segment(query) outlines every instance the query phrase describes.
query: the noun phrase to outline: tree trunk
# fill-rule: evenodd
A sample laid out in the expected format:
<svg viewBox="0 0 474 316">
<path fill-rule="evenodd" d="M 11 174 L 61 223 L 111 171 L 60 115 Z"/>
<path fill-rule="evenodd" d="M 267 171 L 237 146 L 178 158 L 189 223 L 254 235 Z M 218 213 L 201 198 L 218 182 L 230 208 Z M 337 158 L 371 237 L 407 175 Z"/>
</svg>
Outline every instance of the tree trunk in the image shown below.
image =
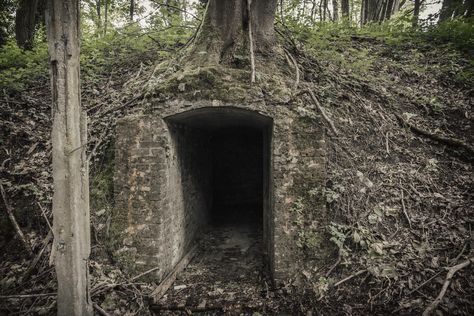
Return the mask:
<svg viewBox="0 0 474 316">
<path fill-rule="evenodd" d="M 52 97 L 52 113 L 53 117 L 52 140 L 53 179 L 54 185 L 53 205 L 54 233 L 53 255 L 58 282 L 57 299 L 58 315 L 92 315 L 92 307 L 89 294 L 88 267 L 90 251 L 89 188 L 86 148 L 87 140 L 86 114 L 81 109 L 80 91 L 79 42 L 79 0 L 48 0 L 48 12 L 46 18 L 51 75 Z"/>
<path fill-rule="evenodd" d="M 393 11 L 394 5 L 394 0 L 388 0 L 387 2 L 387 6 L 385 11 L 384 20 L 386 20 L 390 19 L 391 16 Z"/>
<path fill-rule="evenodd" d="M 341 0 L 341 11 L 343 19 L 348 20 L 349 18 L 350 9 L 349 8 L 349 0 Z"/>
<path fill-rule="evenodd" d="M 339 17 L 338 6 L 338 0 L 332 0 L 333 10 L 333 21 L 338 21 Z"/>
<path fill-rule="evenodd" d="M 135 4 L 134 0 L 130 0 L 130 21 L 132 21 L 133 23 L 134 17 Z"/>
<path fill-rule="evenodd" d="M 104 17 L 104 28 L 103 32 L 105 36 L 107 32 L 108 20 L 108 10 L 109 0 L 105 0 Z"/>
<path fill-rule="evenodd" d="M 414 28 L 418 26 L 419 16 L 421 4 L 421 0 L 414 0 L 414 8 L 412 20 L 412 25 Z"/>
<path fill-rule="evenodd" d="M 232 62 L 237 51 L 246 52 L 249 41 L 248 28 L 251 24 L 253 41 L 255 53 L 264 56 L 271 55 L 275 44 L 274 23 L 275 12 L 277 4 L 276 0 L 255 0 L 251 2 L 250 12 L 248 12 L 246 0 L 230 0 L 226 1 L 218 0 L 209 0 L 201 29 L 196 38 L 194 51 L 205 63 L 227 63 Z"/>
<path fill-rule="evenodd" d="M 15 33 L 16 39 L 18 46 L 24 49 L 33 49 L 33 41 L 35 33 L 36 23 L 36 13 L 38 4 L 38 0 L 20 0 L 19 3 L 15 18 Z"/>
<path fill-rule="evenodd" d="M 97 30 L 99 34 L 102 30 L 102 26 L 101 7 L 101 0 L 97 0 L 96 3 L 97 22 Z"/>
<path fill-rule="evenodd" d="M 462 0 L 443 0 L 443 2 L 442 7 L 440 11 L 439 22 L 441 22 L 445 21 L 454 17 L 458 17 L 463 16 L 465 12 L 465 8 Z"/>
<path fill-rule="evenodd" d="M 468 0 L 466 1 L 467 7 L 467 9 L 465 15 L 466 18 L 470 18 L 473 14 L 474 8 L 474 0 Z"/>
</svg>

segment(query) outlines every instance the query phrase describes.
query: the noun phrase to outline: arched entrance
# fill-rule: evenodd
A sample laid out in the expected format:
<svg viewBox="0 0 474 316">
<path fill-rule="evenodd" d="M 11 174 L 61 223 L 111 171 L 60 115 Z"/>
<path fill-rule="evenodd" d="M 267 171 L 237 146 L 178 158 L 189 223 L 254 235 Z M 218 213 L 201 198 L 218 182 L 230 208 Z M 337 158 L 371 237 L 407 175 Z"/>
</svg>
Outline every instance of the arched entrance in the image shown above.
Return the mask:
<svg viewBox="0 0 474 316">
<path fill-rule="evenodd" d="M 215 247 L 210 250 L 234 248 L 241 251 L 234 252 L 233 260 L 240 261 L 250 245 L 254 246 L 251 255 L 268 258 L 272 242 L 271 154 L 272 119 L 256 112 L 235 108 L 202 108 L 164 117 L 170 136 L 170 171 L 169 186 L 171 190 L 170 201 L 172 206 L 180 215 L 182 231 L 175 235 L 176 242 L 182 244 L 184 248 L 188 248 L 204 233 L 211 242 L 208 247 Z"/>
</svg>

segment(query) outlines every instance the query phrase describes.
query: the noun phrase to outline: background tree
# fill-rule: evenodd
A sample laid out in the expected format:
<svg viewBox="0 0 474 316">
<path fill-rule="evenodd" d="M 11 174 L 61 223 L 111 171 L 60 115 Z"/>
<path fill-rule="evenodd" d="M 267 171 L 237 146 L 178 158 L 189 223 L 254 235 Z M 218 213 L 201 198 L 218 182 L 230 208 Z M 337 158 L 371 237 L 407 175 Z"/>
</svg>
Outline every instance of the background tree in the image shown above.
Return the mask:
<svg viewBox="0 0 474 316">
<path fill-rule="evenodd" d="M 57 299 L 58 315 L 92 315 L 92 307 L 89 295 L 88 266 L 90 250 L 89 189 L 88 164 L 86 154 L 87 117 L 81 106 L 80 90 L 79 41 L 79 25 L 80 17 L 79 0 L 48 0 L 47 29 L 51 76 L 53 121 L 52 136 L 53 178 L 54 186 L 53 205 L 54 241 L 53 246 L 54 260 L 58 284 Z"/>
<path fill-rule="evenodd" d="M 15 10 L 15 1 L 11 0 L 0 0 L 0 47 L 4 45 L 8 38 L 10 33 L 12 33 L 13 21 L 14 14 Z"/>
<path fill-rule="evenodd" d="M 342 16 L 344 20 L 348 20 L 349 18 L 350 11 L 349 10 L 349 0 L 341 0 L 341 10 Z"/>
<path fill-rule="evenodd" d="M 15 32 L 17 44 L 21 47 L 25 49 L 31 49 L 33 46 L 33 41 L 36 29 L 37 20 L 36 16 L 38 5 L 39 0 L 20 0 L 18 6 L 16 13 L 15 24 Z"/>
</svg>

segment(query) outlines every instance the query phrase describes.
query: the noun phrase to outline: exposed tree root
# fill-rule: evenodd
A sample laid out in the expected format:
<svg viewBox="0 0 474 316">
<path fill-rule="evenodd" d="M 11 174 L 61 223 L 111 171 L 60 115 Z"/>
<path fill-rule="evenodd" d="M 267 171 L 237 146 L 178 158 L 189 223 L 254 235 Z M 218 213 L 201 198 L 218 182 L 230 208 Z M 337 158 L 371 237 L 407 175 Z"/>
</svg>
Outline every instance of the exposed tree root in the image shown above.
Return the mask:
<svg viewBox="0 0 474 316">
<path fill-rule="evenodd" d="M 432 133 L 417 127 L 403 119 L 400 115 L 396 115 L 397 119 L 399 120 L 400 124 L 409 127 L 410 130 L 415 133 L 433 140 L 454 148 L 462 149 L 469 154 L 470 159 L 474 159 L 474 148 L 463 141 L 458 139 L 450 138 L 435 134 Z"/>
<path fill-rule="evenodd" d="M 311 90 L 307 89 L 308 90 L 302 91 L 309 94 L 314 104 L 324 119 L 329 125 L 331 129 L 336 136 L 338 135 L 338 132 L 334 125 L 332 121 L 326 114 L 324 110 L 320 104 L 318 100 L 314 94 Z"/>
<path fill-rule="evenodd" d="M 449 286 L 455 273 L 464 268 L 468 266 L 474 261 L 474 257 L 472 257 L 467 260 L 459 264 L 449 268 L 447 268 L 448 272 L 445 281 L 439 294 L 436 298 L 425 310 L 422 315 L 424 316 L 428 316 L 432 314 L 434 312 L 446 293 Z"/>
<path fill-rule="evenodd" d="M 249 50 L 251 66 L 251 84 L 255 83 L 256 79 L 255 66 L 255 59 L 253 43 L 252 26 L 251 19 L 249 18 L 248 22 L 248 26 L 249 46 Z M 248 16 L 250 16 L 251 12 L 251 8 L 252 0 L 248 0 L 247 3 L 247 8 Z"/>
</svg>

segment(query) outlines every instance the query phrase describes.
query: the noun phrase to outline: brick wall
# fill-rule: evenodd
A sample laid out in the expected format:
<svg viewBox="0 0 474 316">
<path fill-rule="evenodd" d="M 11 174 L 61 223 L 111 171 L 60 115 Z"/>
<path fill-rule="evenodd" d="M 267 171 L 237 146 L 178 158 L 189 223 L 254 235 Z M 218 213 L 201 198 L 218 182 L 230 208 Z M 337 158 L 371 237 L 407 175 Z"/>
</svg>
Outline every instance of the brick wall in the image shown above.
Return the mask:
<svg viewBox="0 0 474 316">
<path fill-rule="evenodd" d="M 241 109 L 256 117 L 264 115 L 274 123 L 263 128 L 264 153 L 264 182 L 263 186 L 264 206 L 263 223 L 265 251 L 269 266 L 276 281 L 281 282 L 301 276 L 301 271 L 309 265 L 315 268 L 324 264 L 328 254 L 328 242 L 324 232 L 328 218 L 322 191 L 325 173 L 325 156 L 324 133 L 318 117 L 309 118 L 285 107 L 271 107 L 261 103 L 242 106 L 225 104 L 214 101 L 173 101 L 165 103 L 157 103 L 149 115 L 124 118 L 118 123 L 116 137 L 115 208 L 111 226 L 116 244 L 115 253 L 119 262 L 132 273 L 138 273 L 154 267 L 160 267 L 150 278 L 159 281 L 168 273 L 187 251 L 208 221 L 208 212 L 212 204 L 211 183 L 212 166 L 210 152 L 205 148 L 210 148 L 210 136 L 208 132 L 182 124 L 171 123 L 164 119 L 175 114 L 200 109 Z M 310 257 L 297 243 L 302 224 L 316 236 L 316 245 Z M 302 214 L 294 211 L 296 201 L 304 201 L 308 210 Z"/>
</svg>

